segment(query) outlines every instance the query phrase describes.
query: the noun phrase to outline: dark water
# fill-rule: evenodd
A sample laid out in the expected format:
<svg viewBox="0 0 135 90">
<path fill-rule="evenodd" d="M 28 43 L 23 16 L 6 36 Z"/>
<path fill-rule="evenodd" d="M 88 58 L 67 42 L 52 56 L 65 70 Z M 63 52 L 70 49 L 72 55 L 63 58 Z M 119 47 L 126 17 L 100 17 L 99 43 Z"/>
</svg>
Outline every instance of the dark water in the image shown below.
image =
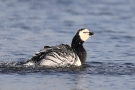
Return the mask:
<svg viewBox="0 0 135 90">
<path fill-rule="evenodd" d="M 1 0 L 0 3 L 0 67 L 0 90 L 41 90 L 45 89 L 50 90 L 110 90 L 135 90 L 135 33 L 135 0 L 81 0 L 47 0 Z M 27 67 L 16 65 L 17 62 L 24 61 L 31 57 L 35 52 L 40 50 L 45 45 L 57 45 L 63 43 L 69 44 L 70 45 L 72 38 L 78 29 L 83 27 L 88 28 L 96 34 L 88 40 L 84 45 L 88 55 L 86 62 L 82 67 L 76 68 L 55 68 L 55 69 L 43 67 Z"/>
</svg>

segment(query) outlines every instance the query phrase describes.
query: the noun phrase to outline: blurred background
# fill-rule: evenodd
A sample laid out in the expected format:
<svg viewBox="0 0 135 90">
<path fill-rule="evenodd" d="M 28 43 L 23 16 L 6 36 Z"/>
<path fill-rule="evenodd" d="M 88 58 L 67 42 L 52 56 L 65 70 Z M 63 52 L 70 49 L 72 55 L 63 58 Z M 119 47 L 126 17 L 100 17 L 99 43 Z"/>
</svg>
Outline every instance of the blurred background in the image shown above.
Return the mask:
<svg viewBox="0 0 135 90">
<path fill-rule="evenodd" d="M 1 0 L 0 3 L 0 43 L 0 48 L 1 50 L 0 55 L 1 61 L 5 60 L 12 59 L 12 61 L 17 60 L 20 58 L 27 58 L 31 56 L 36 51 L 40 49 L 45 45 L 57 45 L 61 43 L 65 43 L 70 45 L 72 38 L 75 34 L 77 30 L 85 27 L 96 33 L 93 37 L 85 43 L 86 49 L 89 53 L 88 54 L 89 57 L 94 57 L 97 59 L 91 59 L 95 61 L 110 59 L 113 60 L 131 60 L 135 59 L 134 57 L 135 53 L 135 15 L 135 0 L 126 1 L 128 0 L 118 0 L 120 1 L 114 0 L 113 1 L 103 0 L 98 1 L 92 0 L 86 0 L 82 1 L 74 0 L 75 1 L 69 0 L 38 0 L 11 0 L 13 1 L 5 0 Z M 105 56 L 101 55 L 105 53 Z"/>
<path fill-rule="evenodd" d="M 134 73 L 135 67 L 135 0 L 0 0 L 0 62 L 13 62 L 24 61 L 31 57 L 35 52 L 43 48 L 43 46 L 48 45 L 52 46 L 54 45 L 58 45 L 62 43 L 70 45 L 73 37 L 76 33 L 78 29 L 83 28 L 87 28 L 96 34 L 88 40 L 84 45 L 87 52 L 87 57 L 86 64 L 92 66 L 90 65 L 95 65 L 94 69 L 88 68 L 87 67 L 88 71 L 84 71 L 86 76 L 78 76 L 82 79 L 81 83 L 77 83 L 69 79 L 70 75 L 69 73 L 65 73 L 68 76 L 58 77 L 59 74 L 61 75 L 61 73 L 56 73 L 53 77 L 54 83 L 56 78 L 59 78 L 58 81 L 61 80 L 65 83 L 65 85 L 68 89 L 64 90 L 91 90 L 89 89 L 102 90 L 108 89 L 110 90 L 115 89 L 129 90 L 129 88 L 134 90 L 135 86 L 132 84 L 135 77 L 135 71 Z M 31 79 L 37 83 L 30 82 L 22 83 L 26 81 L 24 81 L 18 77 L 24 77 L 22 76 L 15 77 L 20 81 L 22 80 L 19 84 L 20 89 L 25 89 L 22 85 L 26 85 L 26 89 L 33 89 L 38 90 L 51 87 L 52 82 L 46 86 L 42 83 L 50 83 L 48 82 L 42 82 L 40 87 L 30 86 L 35 85 L 41 81 L 36 81 L 40 77 L 41 79 L 45 78 L 41 75 L 38 76 L 36 73 L 37 77 Z M 8 76 L 3 76 L 1 73 L 1 80 L 0 84 L 3 85 L 0 89 L 5 90 L 11 89 L 6 86 L 12 82 L 16 82 L 10 87 L 14 90 L 17 82 L 18 81 L 10 79 L 11 81 L 3 81 Z M 119 75 L 115 77 L 116 76 L 111 76 L 112 73 L 117 75 L 118 73 L 126 75 L 124 81 L 122 77 L 118 79 Z M 110 64 L 105 65 L 107 66 L 102 65 L 100 62 L 105 63 L 114 63 L 110 65 L 115 67 L 107 69 Z M 56 90 L 60 90 L 59 86 L 64 89 L 60 84 L 56 84 Z M 89 77 L 94 74 L 97 73 L 100 75 L 98 76 Z M 110 77 L 103 79 L 105 73 Z M 99 62 L 99 63 L 94 64 L 90 62 Z M 104 71 L 105 68 L 105 72 L 100 74 L 100 71 Z M 7 78 L 15 78 L 14 74 L 13 76 Z M 47 81 L 52 78 L 48 76 Z M 133 77 L 130 77 L 130 74 L 133 74 Z M 121 62 L 125 64 L 121 66 Z M 112 71 L 111 75 L 108 71 Z M 127 79 L 128 83 L 124 83 Z M 79 89 L 76 85 L 80 85 Z M 29 75 L 26 79 L 31 77 Z M 98 82 L 100 78 L 102 81 Z M 82 85 L 83 81 L 85 84 Z M 54 90 L 54 88 L 49 88 Z M 100 68 L 103 67 L 104 69 Z M 101 65 L 101 67 L 98 66 Z"/>
</svg>

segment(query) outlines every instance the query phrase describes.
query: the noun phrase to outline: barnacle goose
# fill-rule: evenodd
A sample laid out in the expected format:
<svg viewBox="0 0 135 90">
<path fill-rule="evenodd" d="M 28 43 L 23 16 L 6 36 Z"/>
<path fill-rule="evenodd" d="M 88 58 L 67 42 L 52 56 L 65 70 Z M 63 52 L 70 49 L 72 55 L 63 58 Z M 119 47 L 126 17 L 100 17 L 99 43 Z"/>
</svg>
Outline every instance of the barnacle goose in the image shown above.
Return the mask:
<svg viewBox="0 0 135 90">
<path fill-rule="evenodd" d="M 87 54 L 86 51 L 83 46 L 84 41 L 85 41 L 90 37 L 93 35 L 94 35 L 94 33 L 89 31 L 89 30 L 85 28 L 82 28 L 78 30 L 76 34 L 73 38 L 72 40 L 71 47 L 70 46 L 66 44 L 62 44 L 55 46 L 44 46 L 44 48 L 38 52 L 31 58 L 26 61 L 24 65 L 38 65 L 52 67 L 65 67 L 73 65 L 74 66 L 80 66 L 85 63 Z"/>
</svg>

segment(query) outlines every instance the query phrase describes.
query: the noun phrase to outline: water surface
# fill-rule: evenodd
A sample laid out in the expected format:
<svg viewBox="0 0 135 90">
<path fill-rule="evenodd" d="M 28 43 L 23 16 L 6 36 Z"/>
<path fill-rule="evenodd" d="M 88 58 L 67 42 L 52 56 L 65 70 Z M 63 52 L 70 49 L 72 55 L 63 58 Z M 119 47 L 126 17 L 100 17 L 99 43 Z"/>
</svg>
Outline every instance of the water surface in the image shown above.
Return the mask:
<svg viewBox="0 0 135 90">
<path fill-rule="evenodd" d="M 30 90 L 41 90 L 45 89 L 52 90 L 93 90 L 135 90 L 134 82 L 135 84 L 135 24 L 135 0 L 126 1 L 128 0 L 112 0 L 114 1 L 102 0 L 98 1 L 92 0 L 85 0 L 81 1 L 75 0 L 54 0 L 56 1 L 51 0 L 47 1 L 41 0 L 14 0 L 10 1 L 6 0 L 1 0 L 0 3 L 0 60 L 0 90 L 14 90 L 18 89 L 23 90 L 25 89 Z M 75 34 L 77 30 L 84 27 L 89 29 L 96 34 L 83 44 L 87 52 L 87 58 L 86 63 L 82 67 L 76 68 L 55 68 L 55 69 L 43 67 L 28 67 L 16 65 L 18 62 L 27 60 L 29 58 L 37 51 L 43 48 L 44 45 L 57 45 L 63 43 L 70 45 L 72 38 Z"/>
</svg>

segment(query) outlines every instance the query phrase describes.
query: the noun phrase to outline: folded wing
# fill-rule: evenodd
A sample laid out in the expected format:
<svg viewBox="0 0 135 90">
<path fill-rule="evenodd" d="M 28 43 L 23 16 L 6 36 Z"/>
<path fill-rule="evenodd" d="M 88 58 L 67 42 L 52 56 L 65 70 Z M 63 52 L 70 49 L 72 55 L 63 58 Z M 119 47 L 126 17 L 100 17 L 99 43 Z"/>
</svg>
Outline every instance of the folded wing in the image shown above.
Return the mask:
<svg viewBox="0 0 135 90">
<path fill-rule="evenodd" d="M 34 63 L 44 66 L 68 66 L 73 65 L 80 66 L 81 64 L 79 57 L 77 55 L 70 46 L 65 44 L 60 44 L 62 45 L 54 46 L 49 47 L 51 46 L 45 46 L 44 49 L 39 51 L 40 52 L 35 53 L 35 55 L 27 61 L 27 64 Z"/>
</svg>

